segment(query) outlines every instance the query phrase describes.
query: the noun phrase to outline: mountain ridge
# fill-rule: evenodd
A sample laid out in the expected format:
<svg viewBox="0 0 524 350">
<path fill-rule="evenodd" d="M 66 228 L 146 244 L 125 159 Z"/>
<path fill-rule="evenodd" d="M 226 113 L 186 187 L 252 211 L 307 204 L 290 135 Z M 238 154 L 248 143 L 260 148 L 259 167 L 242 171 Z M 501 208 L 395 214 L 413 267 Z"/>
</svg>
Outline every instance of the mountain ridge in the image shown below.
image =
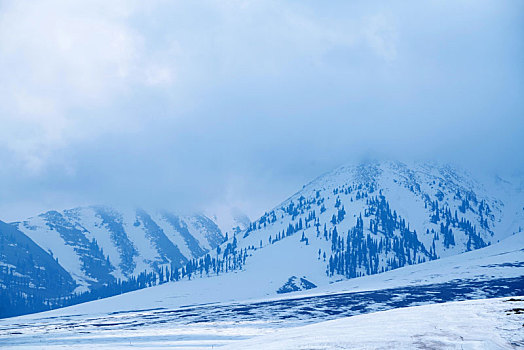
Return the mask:
<svg viewBox="0 0 524 350">
<path fill-rule="evenodd" d="M 77 284 L 77 293 L 106 288 L 105 296 L 176 280 L 218 275 L 242 272 L 243 283 L 258 285 L 269 293 L 297 289 L 284 287 L 288 282 L 300 278 L 309 286 L 322 287 L 336 281 L 379 273 L 448 256 L 456 255 L 495 243 L 522 229 L 524 218 L 524 203 L 522 192 L 508 182 L 499 181 L 497 185 L 482 183 L 466 172 L 446 164 L 428 163 L 406 163 L 387 161 L 341 166 L 316 178 L 242 230 L 233 231 L 226 242 L 215 222 L 202 215 L 182 216 L 167 212 L 121 211 L 103 206 L 84 207 L 61 211 L 50 211 L 33 218 L 11 224 L 64 265 Z M 83 252 L 75 259 L 70 258 L 79 251 Z M 109 291 L 107 285 L 116 285 Z M 131 286 L 122 283 L 130 280 Z"/>
<path fill-rule="evenodd" d="M 129 210 L 119 210 L 111 207 L 98 205 L 57 211 L 52 210 L 19 222 L 1 223 L 0 230 L 0 267 L 0 297 L 4 305 L 0 310 L 0 314 L 20 308 L 25 310 L 34 304 L 36 309 L 44 309 L 110 295 L 153 285 L 159 282 L 160 276 L 164 276 L 174 269 L 180 268 L 190 260 L 201 256 L 218 246 L 225 239 L 221 231 L 212 220 L 200 214 L 181 216 L 167 211 L 147 212 L 143 209 Z M 37 277 L 42 275 L 40 271 L 59 271 L 67 276 L 57 275 L 57 282 L 42 286 Z M 38 264 L 34 259 L 44 255 L 47 264 Z"/>
</svg>

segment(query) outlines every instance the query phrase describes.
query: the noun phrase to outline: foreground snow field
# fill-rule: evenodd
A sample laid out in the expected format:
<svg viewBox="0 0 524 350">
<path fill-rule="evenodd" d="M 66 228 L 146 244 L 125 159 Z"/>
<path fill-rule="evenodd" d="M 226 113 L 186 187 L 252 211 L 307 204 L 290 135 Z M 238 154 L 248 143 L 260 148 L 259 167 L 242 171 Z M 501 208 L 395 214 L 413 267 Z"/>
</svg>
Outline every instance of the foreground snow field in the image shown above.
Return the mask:
<svg viewBox="0 0 524 350">
<path fill-rule="evenodd" d="M 488 299 L 421 306 L 398 309 L 346 318 L 278 331 L 272 334 L 234 343 L 223 349 L 399 349 L 515 349 L 524 346 L 524 297 L 512 298 Z"/>
<path fill-rule="evenodd" d="M 297 326 L 296 321 L 279 323 L 266 320 L 241 320 L 202 322 L 192 322 L 188 324 L 165 324 L 166 320 L 151 321 L 155 318 L 154 312 L 142 311 L 134 321 L 124 316 L 120 321 L 117 314 L 112 320 L 86 319 L 80 324 L 74 318 L 60 325 L 51 323 L 27 330 L 22 326 L 16 330 L 11 328 L 10 335 L 4 333 L 0 342 L 1 348 L 16 349 L 67 349 L 73 347 L 77 349 L 109 349 L 130 348 L 153 349 L 207 349 L 220 347 L 226 349 L 439 349 L 515 349 L 524 346 L 524 327 L 523 323 L 524 297 L 507 297 L 503 298 L 444 303 L 396 309 L 321 322 L 305 326 Z M 74 332 L 67 332 L 67 327 L 73 328 Z"/>
</svg>

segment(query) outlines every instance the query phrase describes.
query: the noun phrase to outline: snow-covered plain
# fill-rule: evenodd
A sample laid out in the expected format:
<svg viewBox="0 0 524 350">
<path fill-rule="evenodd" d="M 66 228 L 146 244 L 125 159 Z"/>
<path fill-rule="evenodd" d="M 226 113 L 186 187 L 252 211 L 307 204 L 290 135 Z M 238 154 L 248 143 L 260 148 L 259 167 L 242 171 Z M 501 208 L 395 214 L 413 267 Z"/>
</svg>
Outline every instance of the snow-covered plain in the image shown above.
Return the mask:
<svg viewBox="0 0 524 350">
<path fill-rule="evenodd" d="M 346 318 L 277 331 L 271 334 L 233 343 L 222 349 L 229 349 L 343 349 L 515 349 L 524 346 L 524 327 L 523 323 L 524 297 L 454 302 L 397 309 Z"/>
<path fill-rule="evenodd" d="M 417 316 L 420 308 L 398 310 L 404 319 L 396 320 L 405 323 L 405 332 L 394 338 L 400 347 L 412 347 L 404 341 L 416 341 L 408 336 L 410 328 L 428 348 L 444 347 L 456 340 L 455 345 L 468 329 L 469 320 L 504 308 L 502 302 L 487 302 L 477 304 L 489 311 L 478 311 L 472 306 L 454 308 L 440 303 L 461 300 L 524 295 L 524 234 L 516 234 L 497 244 L 475 251 L 422 264 L 414 265 L 380 274 L 335 283 L 321 288 L 275 296 L 274 290 L 261 288 L 268 283 L 267 276 L 260 274 L 261 282 L 242 272 L 207 278 L 171 283 L 114 297 L 38 314 L 0 320 L 0 347 L 19 349 L 32 348 L 102 348 L 136 347 L 145 348 L 209 348 L 225 345 L 260 348 L 257 342 L 244 344 L 240 341 L 267 334 L 263 348 L 270 348 L 272 343 L 279 348 L 295 335 L 304 332 L 312 335 L 335 322 L 333 327 L 341 332 L 328 331 L 334 339 L 326 339 L 326 347 L 305 342 L 303 348 L 328 348 L 338 346 L 334 340 L 351 333 L 345 322 L 356 325 L 362 314 L 374 314 L 377 318 L 376 322 L 371 315 L 363 319 L 370 324 L 369 334 L 374 335 L 373 323 L 395 323 L 393 318 L 379 311 L 440 302 L 423 315 L 444 320 L 438 312 L 458 318 L 447 329 L 434 324 L 438 320 L 427 320 L 428 328 L 420 328 L 424 323 L 416 323 L 424 316 Z M 502 341 L 507 338 L 499 334 L 499 324 L 509 320 L 508 328 L 513 330 L 513 315 L 476 322 Z M 497 348 L 499 343 L 474 343 L 472 338 L 464 338 L 473 341 L 465 345 Z M 366 328 L 361 327 L 355 330 L 363 342 Z M 274 333 L 283 328 L 289 328 L 291 333 Z M 317 323 L 317 328 L 295 328 Z M 362 343 L 362 347 L 378 345 Z M 482 313 L 469 315 L 473 311 Z"/>
<path fill-rule="evenodd" d="M 304 323 L 284 320 L 277 322 L 265 320 L 243 320 L 225 321 L 218 318 L 210 322 L 192 322 L 185 324 L 179 320 L 170 323 L 165 320 L 155 320 L 154 310 L 136 313 L 133 320 L 117 314 L 110 319 L 93 318 L 89 319 L 63 318 L 59 324 L 53 319 L 29 327 L 16 324 L 0 338 L 0 347 L 12 349 L 32 349 L 36 348 L 55 349 L 71 348 L 80 349 L 107 349 L 130 348 L 153 349 L 171 348 L 182 349 L 208 349 L 223 346 L 227 349 L 515 349 L 524 346 L 523 316 L 524 308 L 524 296 L 444 303 L 395 309 L 320 322 L 304 326 Z M 172 315 L 173 319 L 184 315 Z"/>
</svg>

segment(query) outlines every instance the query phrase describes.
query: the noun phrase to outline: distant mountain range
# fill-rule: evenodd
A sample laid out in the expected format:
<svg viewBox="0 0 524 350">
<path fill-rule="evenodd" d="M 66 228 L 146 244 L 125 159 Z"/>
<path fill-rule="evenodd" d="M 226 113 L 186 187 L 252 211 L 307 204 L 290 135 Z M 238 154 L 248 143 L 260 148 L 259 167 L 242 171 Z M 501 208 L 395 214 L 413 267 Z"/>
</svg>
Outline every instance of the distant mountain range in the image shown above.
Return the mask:
<svg viewBox="0 0 524 350">
<path fill-rule="evenodd" d="M 181 267 L 192 259 L 200 257 L 214 249 L 224 241 L 224 236 L 216 223 L 204 215 L 180 216 L 170 212 L 148 212 L 141 209 L 124 211 L 104 206 L 92 206 L 61 211 L 50 211 L 23 221 L 7 224 L 0 221 L 0 280 L 5 298 L 18 299 L 28 295 L 46 299 L 66 297 L 72 294 L 93 291 L 125 281 L 137 279 L 147 280 L 147 284 L 154 284 L 148 274 Z M 127 289 L 136 289 L 129 285 Z"/>
<path fill-rule="evenodd" d="M 520 186 L 498 179 L 481 182 L 466 172 L 447 165 L 428 163 L 369 162 L 353 166 L 344 166 L 317 178 L 281 204 L 250 224 L 242 215 L 236 215 L 238 226 L 227 239 L 215 222 L 204 215 L 182 216 L 167 212 L 124 211 L 102 206 L 97 206 L 61 211 L 50 211 L 30 219 L 10 224 L 0 223 L 0 274 L 4 300 L 20 300 L 32 295 L 31 304 L 53 307 L 85 300 L 66 300 L 74 293 L 104 290 L 97 298 L 169 281 L 226 274 L 232 271 L 241 272 L 231 288 L 242 288 L 242 284 L 256 285 L 271 294 L 313 288 L 340 280 L 373 274 L 458 254 L 487 246 L 522 230 L 524 226 L 524 196 Z M 36 308 L 20 301 L 8 307 L 27 313 Z"/>
</svg>

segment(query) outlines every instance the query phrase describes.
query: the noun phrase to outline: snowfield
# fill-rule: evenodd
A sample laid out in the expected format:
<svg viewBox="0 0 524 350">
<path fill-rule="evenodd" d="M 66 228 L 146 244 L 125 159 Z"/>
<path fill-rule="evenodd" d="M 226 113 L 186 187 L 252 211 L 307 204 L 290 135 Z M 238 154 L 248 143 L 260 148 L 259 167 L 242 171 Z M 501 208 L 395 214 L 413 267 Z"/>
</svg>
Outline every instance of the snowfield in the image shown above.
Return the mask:
<svg viewBox="0 0 524 350">
<path fill-rule="evenodd" d="M 505 298 L 446 303 L 397 309 L 318 323 L 316 324 L 277 331 L 271 334 L 233 343 L 222 348 L 227 349 L 338 349 L 515 349 L 524 346 L 524 297 L 517 298 Z"/>
<path fill-rule="evenodd" d="M 86 319 L 76 324 L 74 318 L 62 320 L 67 321 L 59 327 L 51 321 L 48 325 L 35 325 L 30 329 L 25 329 L 23 325 L 13 328 L 0 339 L 0 347 L 11 349 L 65 349 L 73 347 L 77 349 L 110 349 L 129 348 L 152 349 L 208 349 L 212 348 L 235 349 L 448 349 L 515 349 L 524 346 L 523 314 L 524 310 L 524 296 L 445 303 L 403 308 L 349 317 L 302 326 L 298 326 L 292 322 L 277 323 L 260 320 L 197 322 L 167 325 L 163 322 L 144 324 L 149 319 L 154 319 L 154 312 L 143 311 L 135 314 L 135 322 L 131 326 L 125 314 L 120 321 L 117 314 L 112 320 Z M 68 332 L 66 328 L 75 329 Z"/>
</svg>

